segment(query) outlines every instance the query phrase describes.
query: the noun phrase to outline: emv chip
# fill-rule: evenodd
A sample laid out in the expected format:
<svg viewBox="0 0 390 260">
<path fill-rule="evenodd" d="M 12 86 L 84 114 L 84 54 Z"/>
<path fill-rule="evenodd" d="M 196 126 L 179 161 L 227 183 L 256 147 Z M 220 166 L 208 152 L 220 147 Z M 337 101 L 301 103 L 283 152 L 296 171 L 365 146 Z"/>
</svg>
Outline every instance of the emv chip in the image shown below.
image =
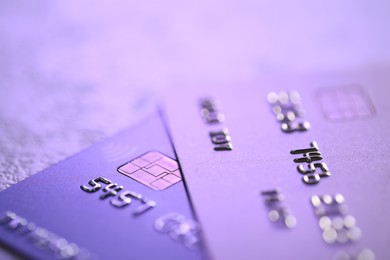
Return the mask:
<svg viewBox="0 0 390 260">
<path fill-rule="evenodd" d="M 155 190 L 163 190 L 167 188 L 180 181 L 181 181 L 181 177 L 178 165 L 176 161 L 166 156 L 159 152 L 152 151 L 134 159 L 118 168 L 119 172 Z"/>
<path fill-rule="evenodd" d="M 329 120 L 333 121 L 356 120 L 363 119 L 373 117 L 375 114 L 375 109 L 368 95 L 364 89 L 360 86 L 356 85 L 352 85 L 350 86 L 344 86 L 324 89 L 319 92 L 319 101 L 325 116 Z"/>
</svg>

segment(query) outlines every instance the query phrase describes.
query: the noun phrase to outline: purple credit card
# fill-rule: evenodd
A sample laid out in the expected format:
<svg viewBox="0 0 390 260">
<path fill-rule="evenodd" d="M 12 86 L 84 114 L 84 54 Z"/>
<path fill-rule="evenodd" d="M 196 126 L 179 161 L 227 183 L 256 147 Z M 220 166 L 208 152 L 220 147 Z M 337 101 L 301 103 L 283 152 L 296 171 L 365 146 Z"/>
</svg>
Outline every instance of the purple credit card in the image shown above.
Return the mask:
<svg viewBox="0 0 390 260">
<path fill-rule="evenodd" d="M 200 227 L 194 218 L 171 143 L 159 114 L 155 113 L 135 127 L 122 132 L 102 142 L 19 183 L 0 193 L 0 242 L 27 258 L 42 259 L 205 259 L 200 236 Z"/>
<path fill-rule="evenodd" d="M 164 97 L 163 107 L 173 141 L 198 218 L 203 228 L 203 234 L 211 255 L 217 259 L 390 259 L 390 225 L 387 220 L 390 213 L 389 143 L 388 134 L 390 105 L 388 100 L 390 79 L 387 73 L 373 72 L 288 79 L 271 79 L 228 87 L 192 87 L 184 91 L 176 90 Z"/>
</svg>

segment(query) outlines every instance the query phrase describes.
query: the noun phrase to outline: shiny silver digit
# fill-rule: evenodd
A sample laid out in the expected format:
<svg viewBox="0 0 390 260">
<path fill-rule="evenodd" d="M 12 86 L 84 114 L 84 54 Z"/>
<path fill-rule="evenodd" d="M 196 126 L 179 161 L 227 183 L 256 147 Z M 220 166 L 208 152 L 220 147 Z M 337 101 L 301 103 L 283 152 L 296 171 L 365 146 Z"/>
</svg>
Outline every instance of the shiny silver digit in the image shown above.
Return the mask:
<svg viewBox="0 0 390 260">
<path fill-rule="evenodd" d="M 156 202 L 152 200 L 148 200 L 144 198 L 140 200 L 143 204 L 136 209 L 135 210 L 133 213 L 134 216 L 138 216 L 151 209 L 155 207 L 157 204 Z"/>
<path fill-rule="evenodd" d="M 291 154 L 302 154 L 314 152 L 319 152 L 319 148 L 317 143 L 318 142 L 314 141 L 310 143 L 310 148 L 301 149 L 293 150 L 290 151 Z"/>
<path fill-rule="evenodd" d="M 152 200 L 148 200 L 142 197 L 142 195 L 132 191 L 127 190 L 121 193 L 118 198 L 116 198 L 112 199 L 110 203 L 114 206 L 120 208 L 122 208 L 132 203 L 132 199 L 135 199 L 143 203 L 134 210 L 133 215 L 136 216 L 140 215 L 156 206 L 157 204 L 156 202 Z"/>
<path fill-rule="evenodd" d="M 132 203 L 132 198 L 134 198 L 140 200 L 141 200 L 142 196 L 140 194 L 127 190 L 120 194 L 118 198 L 113 198 L 110 203 L 114 206 L 120 208 L 122 208 Z"/>
<path fill-rule="evenodd" d="M 297 168 L 298 172 L 304 175 L 307 174 L 314 173 L 316 172 L 316 168 L 318 168 L 322 170 L 322 173 L 329 173 L 328 177 L 330 174 L 330 173 L 326 164 L 324 163 L 311 163 L 307 164 L 307 169 L 306 171 L 303 164 L 298 165 Z"/>
<path fill-rule="evenodd" d="M 201 100 L 201 115 L 208 124 L 215 124 L 223 122 L 225 117 L 224 116 L 219 110 L 217 103 L 214 100 L 210 99 L 205 99 Z"/>
<path fill-rule="evenodd" d="M 200 228 L 197 222 L 196 222 L 191 219 L 186 219 L 183 215 L 175 213 L 168 213 L 155 221 L 155 228 L 160 232 L 169 234 L 172 239 L 180 241 L 187 247 L 191 249 L 195 249 L 199 246 L 200 242 L 199 231 L 200 233 Z"/>
<path fill-rule="evenodd" d="M 314 161 L 319 161 L 323 159 L 322 154 L 319 152 L 308 152 L 310 153 L 305 153 L 304 152 L 303 157 L 297 158 L 293 160 L 296 163 L 305 162 L 310 163 Z"/>
<path fill-rule="evenodd" d="M 271 190 L 266 190 L 261 192 L 261 195 L 263 195 L 265 200 L 265 203 L 268 205 L 280 202 L 284 200 L 283 194 L 282 196 L 280 193 L 280 189 L 278 188 Z"/>
<path fill-rule="evenodd" d="M 96 192 L 96 191 L 100 190 L 101 186 L 102 185 L 98 183 L 110 184 L 111 182 L 111 181 L 103 177 L 98 177 L 96 178 L 91 180 L 87 183 L 92 187 L 84 186 L 86 185 L 81 185 L 80 188 L 84 191 L 90 193 Z"/>
<path fill-rule="evenodd" d="M 331 175 L 330 172 L 323 172 L 325 173 L 317 174 L 318 173 L 310 174 L 306 175 L 302 177 L 302 181 L 306 184 L 310 185 L 319 183 L 320 182 L 321 178 L 327 177 Z"/>
<path fill-rule="evenodd" d="M 123 186 L 120 186 L 116 183 L 111 183 L 107 185 L 103 190 L 105 193 L 100 196 L 100 199 L 105 199 L 112 196 L 116 196 L 118 192 L 122 190 L 123 188 Z"/>
<path fill-rule="evenodd" d="M 225 135 L 225 136 L 229 135 L 229 132 L 227 128 L 223 128 L 222 130 L 218 131 L 212 131 L 209 133 L 210 137 L 213 137 L 219 135 Z"/>
<path fill-rule="evenodd" d="M 321 179 L 322 178 L 326 177 L 331 176 L 331 174 L 328 169 L 327 165 L 324 163 L 310 163 L 308 166 L 308 170 L 305 170 L 303 165 L 302 164 L 297 167 L 298 172 L 304 175 L 302 179 L 303 182 L 310 185 L 319 183 Z M 319 173 L 316 173 L 316 169 L 319 169 L 323 172 Z"/>
<path fill-rule="evenodd" d="M 223 144 L 228 143 L 231 139 L 232 138 L 228 135 L 220 134 L 219 135 L 215 135 L 211 137 L 211 141 L 215 144 Z"/>
<path fill-rule="evenodd" d="M 219 112 L 217 112 L 211 111 L 213 112 L 208 111 L 208 113 L 206 113 L 205 112 L 204 117 L 207 123 L 212 124 L 220 123 L 224 121 L 225 118 L 223 114 Z"/>
<path fill-rule="evenodd" d="M 288 121 L 289 122 L 286 122 L 282 123 L 281 128 L 283 132 L 287 133 L 291 133 L 296 131 L 301 132 L 307 131 L 309 130 L 311 126 L 309 122 L 305 121 L 304 122 L 296 123 Z"/>
<path fill-rule="evenodd" d="M 3 212 L 0 217 L 0 224 L 6 224 L 10 221 L 11 221 L 17 217 L 17 216 L 14 212 L 8 211 L 4 212 Z"/>
<path fill-rule="evenodd" d="M 231 142 L 230 144 L 231 138 L 229 132 L 227 128 L 223 128 L 222 130 L 218 131 L 213 131 L 209 132 L 209 135 L 211 140 L 214 145 L 215 143 L 214 150 L 217 151 L 231 151 L 233 148 Z"/>
<path fill-rule="evenodd" d="M 229 151 L 233 150 L 233 147 L 231 143 L 225 143 L 227 144 L 222 144 L 214 146 L 214 150 L 217 151 Z"/>
<path fill-rule="evenodd" d="M 17 217 L 9 222 L 8 225 L 9 228 L 14 229 L 18 229 L 20 227 L 25 227 L 27 226 L 27 222 L 26 219 L 22 218 L 18 216 L 19 217 Z"/>
</svg>

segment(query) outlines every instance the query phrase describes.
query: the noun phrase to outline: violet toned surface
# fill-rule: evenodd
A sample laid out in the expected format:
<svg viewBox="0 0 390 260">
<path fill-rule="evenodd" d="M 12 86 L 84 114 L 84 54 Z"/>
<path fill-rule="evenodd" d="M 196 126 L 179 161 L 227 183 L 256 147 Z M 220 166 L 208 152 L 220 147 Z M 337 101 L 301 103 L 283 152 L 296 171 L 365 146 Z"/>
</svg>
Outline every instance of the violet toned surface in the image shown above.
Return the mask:
<svg viewBox="0 0 390 260">
<path fill-rule="evenodd" d="M 164 105 L 167 121 L 195 210 L 203 227 L 206 242 L 213 256 L 218 260 L 235 259 L 331 259 L 338 252 L 342 250 L 352 254 L 367 247 L 373 251 L 377 259 L 389 259 L 390 226 L 388 221 L 390 214 L 390 188 L 390 145 L 388 131 L 390 125 L 389 78 L 388 69 L 380 70 L 296 78 L 279 78 L 240 84 L 227 88 L 223 86 L 192 87 L 184 91 L 175 90 L 166 95 Z M 349 213 L 355 217 L 363 236 L 356 242 L 343 245 L 329 245 L 322 240 L 322 233 L 309 198 L 316 194 L 321 195 L 343 193 Z M 338 86 L 349 86 L 357 83 L 365 89 L 378 113 L 371 117 L 333 121 L 324 116 L 318 94 L 326 90 L 337 90 Z M 267 101 L 267 94 L 272 91 L 280 92 L 285 90 L 298 90 L 301 96 L 302 107 L 306 112 L 303 117 L 311 123 L 311 129 L 307 132 L 284 134 Z M 316 185 L 305 185 L 293 159 L 300 156 L 290 154 L 290 150 L 308 148 L 311 141 L 317 141 L 325 163 L 332 175 L 323 179 Z M 286 204 L 297 219 L 297 225 L 294 229 L 278 228 L 267 219 L 268 210 L 259 192 L 278 187 L 282 190 Z M 226 116 L 223 124 L 206 125 L 200 114 L 200 98 L 208 96 L 215 98 L 219 104 L 220 111 Z M 209 130 L 220 130 L 223 126 L 229 129 L 233 151 L 214 152 L 209 136 Z"/>
<path fill-rule="evenodd" d="M 86 249 L 100 259 L 204 259 L 204 253 L 201 249 L 191 250 L 185 247 L 181 242 L 173 240 L 168 234 L 158 232 L 154 227 L 154 222 L 160 217 L 171 212 L 182 214 L 189 219 L 193 218 L 191 209 L 183 182 L 179 182 L 163 191 L 156 191 L 118 172 L 117 168 L 127 162 L 150 151 L 158 151 L 175 159 L 171 144 L 159 115 L 153 114 L 145 119 L 139 124 L 97 144 L 68 159 L 49 168 L 19 183 L 0 193 L 0 212 L 10 210 L 32 222 Z M 87 185 L 88 181 L 99 176 L 104 177 L 124 187 L 123 191 L 130 190 L 140 194 L 144 197 L 157 202 L 156 207 L 138 216 L 132 216 L 133 211 L 140 205 L 135 199 L 129 206 L 123 208 L 116 208 L 110 204 L 110 198 L 100 201 L 99 196 L 103 194 L 102 189 L 94 193 L 88 193 L 80 189 L 80 185 Z M 13 231 L 4 225 L 0 225 L 0 241 L 28 256 L 28 258 L 47 259 L 56 259 L 54 255 L 47 253 L 49 251 L 37 249 L 28 238 L 22 235 L 20 230 Z M 119 159 L 108 161 L 105 157 L 106 149 L 113 144 L 122 144 L 132 147 L 131 154 Z"/>
<path fill-rule="evenodd" d="M 110 136 L 134 122 L 149 101 L 151 92 L 155 90 L 163 91 L 169 86 L 183 86 L 193 82 L 202 85 L 212 82 L 226 82 L 256 79 L 265 75 L 286 75 L 345 69 L 363 69 L 378 68 L 389 63 L 390 57 L 389 17 L 390 7 L 389 1 L 332 0 L 315 2 L 310 0 L 292 1 L 214 1 L 202 0 L 184 3 L 178 0 L 156 1 L 97 1 L 5 0 L 0 2 L 0 163 L 0 191 L 68 157 L 105 137 Z"/>
<path fill-rule="evenodd" d="M 267 75 L 285 75 L 344 69 L 366 68 L 390 64 L 389 1 L 339 0 L 318 1 L 306 0 L 293 1 L 253 0 L 216 1 L 203 0 L 184 2 L 177 0 L 155 1 L 97 1 L 3 0 L 0 4 L 0 129 L 0 191 L 45 168 L 134 123 L 137 116 L 154 91 L 163 91 L 169 86 L 183 86 L 189 83 L 228 82 L 240 80 L 250 80 Z"/>
</svg>

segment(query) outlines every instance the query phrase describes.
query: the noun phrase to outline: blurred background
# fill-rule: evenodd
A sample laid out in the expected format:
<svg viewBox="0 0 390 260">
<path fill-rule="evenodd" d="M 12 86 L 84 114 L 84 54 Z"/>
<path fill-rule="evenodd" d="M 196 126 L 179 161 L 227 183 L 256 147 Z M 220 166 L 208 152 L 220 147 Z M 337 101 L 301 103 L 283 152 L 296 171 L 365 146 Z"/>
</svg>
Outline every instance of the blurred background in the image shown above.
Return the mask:
<svg viewBox="0 0 390 260">
<path fill-rule="evenodd" d="M 362 70 L 389 66 L 390 60 L 390 1 L 336 0 L 317 1 L 309 0 L 282 1 L 278 0 L 261 1 L 239 0 L 222 1 L 214 0 L 182 1 L 176 0 L 154 1 L 97 1 L 1 0 L 0 6 L 0 191 L 5 188 L 79 151 L 97 141 L 133 124 L 152 108 L 158 94 L 172 87 L 183 87 L 187 85 L 220 84 L 255 80 L 265 76 L 277 77 L 347 70 Z"/>
</svg>

